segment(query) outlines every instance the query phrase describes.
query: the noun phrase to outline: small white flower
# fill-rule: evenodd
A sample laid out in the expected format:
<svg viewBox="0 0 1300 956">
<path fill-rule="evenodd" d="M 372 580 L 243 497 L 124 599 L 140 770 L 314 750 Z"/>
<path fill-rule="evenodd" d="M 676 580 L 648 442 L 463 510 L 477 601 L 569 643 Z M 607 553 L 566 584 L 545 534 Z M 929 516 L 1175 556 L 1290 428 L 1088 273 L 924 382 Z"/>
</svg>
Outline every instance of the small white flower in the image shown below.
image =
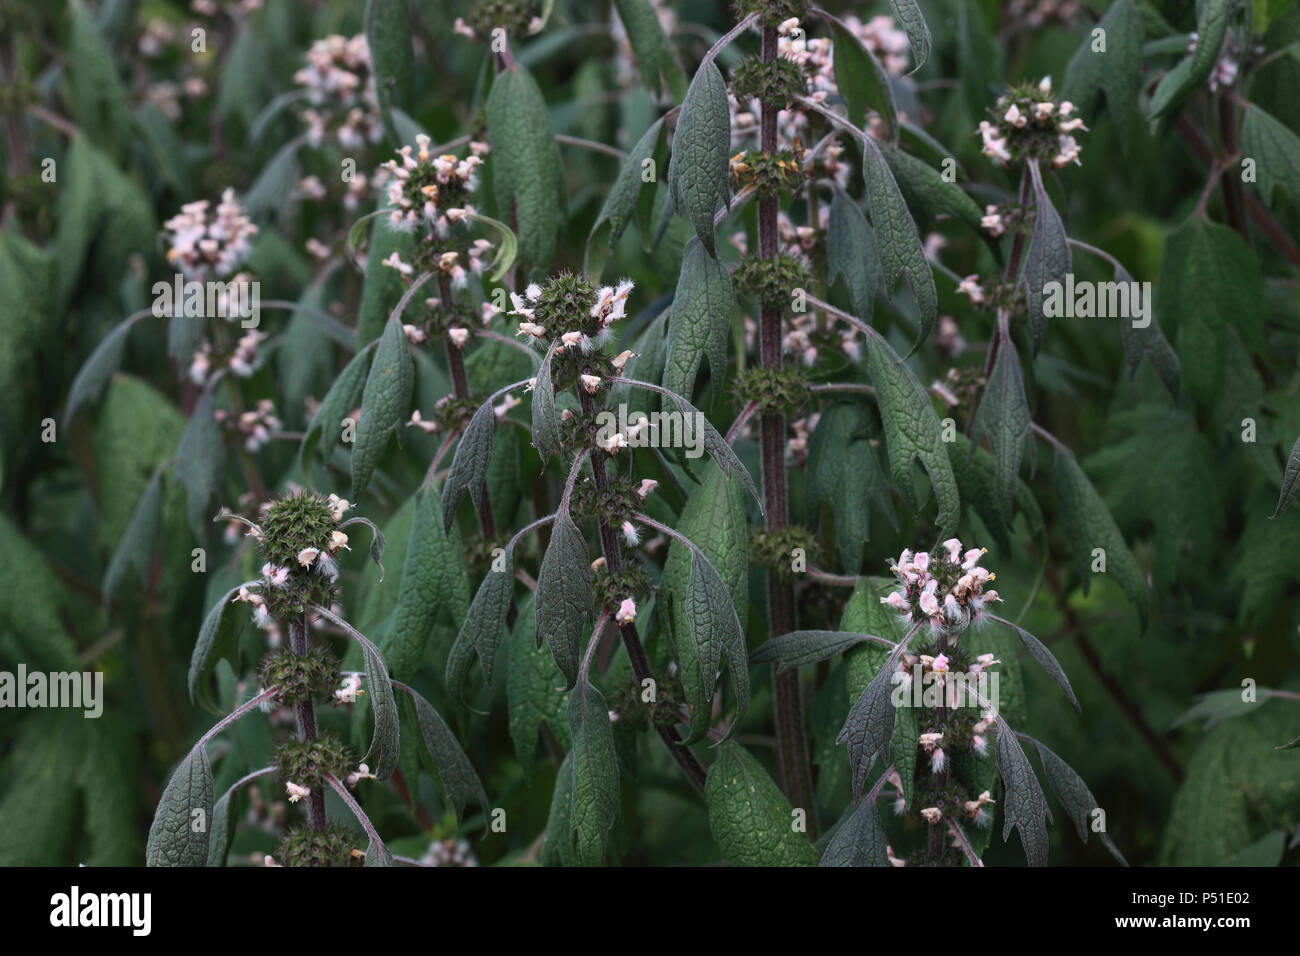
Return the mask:
<svg viewBox="0 0 1300 956">
<path fill-rule="evenodd" d="M 303 567 L 310 567 L 317 559 L 320 553 L 319 549 L 309 547 L 304 549 L 298 553 L 297 558 L 299 565 Z"/>
<path fill-rule="evenodd" d="M 469 331 L 464 328 L 450 328 L 448 331 L 448 337 L 454 346 L 459 349 L 463 349 L 469 338 Z"/>
<path fill-rule="evenodd" d="M 286 786 L 290 803 L 296 803 L 310 795 L 311 789 L 289 781 Z"/>
<path fill-rule="evenodd" d="M 425 342 L 427 337 L 425 332 L 416 326 L 411 324 L 404 324 L 402 327 L 407 339 L 414 344 L 419 344 Z"/>
<path fill-rule="evenodd" d="M 580 379 L 581 385 L 588 394 L 595 394 L 601 385 L 602 379 L 598 376 L 586 374 L 581 374 Z"/>
<path fill-rule="evenodd" d="M 927 807 L 920 811 L 922 816 L 928 824 L 933 825 L 937 824 L 942 818 L 942 814 L 939 808 L 935 807 Z"/>
<path fill-rule="evenodd" d="M 336 530 L 331 533 L 330 552 L 335 554 L 340 549 L 351 550 L 347 543 L 349 538 L 345 533 Z"/>
<path fill-rule="evenodd" d="M 637 491 L 638 496 L 642 499 L 646 499 L 648 495 L 654 492 L 659 484 L 657 480 L 647 478 L 642 480 Z"/>
<path fill-rule="evenodd" d="M 367 764 L 361 763 L 356 771 L 347 775 L 345 782 L 347 786 L 351 789 L 355 788 L 356 784 L 363 779 L 378 779 L 376 775 L 371 773 Z"/>
<path fill-rule="evenodd" d="M 624 521 L 621 526 L 621 531 L 625 541 L 630 546 L 636 546 L 639 542 L 639 533 L 637 528 L 629 521 Z"/>
<path fill-rule="evenodd" d="M 620 625 L 625 625 L 635 622 L 637 610 L 634 600 L 629 597 L 622 601 L 616 615 L 616 622 Z"/>
<path fill-rule="evenodd" d="M 290 572 L 289 568 L 275 566 L 268 562 L 262 566 L 262 574 L 269 584 L 275 587 L 282 587 L 287 582 Z"/>
</svg>

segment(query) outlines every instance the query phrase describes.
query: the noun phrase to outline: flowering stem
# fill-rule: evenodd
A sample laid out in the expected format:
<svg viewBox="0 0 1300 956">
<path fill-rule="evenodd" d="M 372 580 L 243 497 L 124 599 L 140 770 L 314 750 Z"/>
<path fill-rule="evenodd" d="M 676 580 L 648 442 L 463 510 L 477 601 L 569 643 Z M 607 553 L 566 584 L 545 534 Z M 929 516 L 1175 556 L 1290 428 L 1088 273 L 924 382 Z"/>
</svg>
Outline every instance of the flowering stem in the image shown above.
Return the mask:
<svg viewBox="0 0 1300 956">
<path fill-rule="evenodd" d="M 691 751 L 685 746 L 674 728 L 656 724 L 657 732 L 694 787 L 702 794 L 707 776 L 707 771 Z M 618 625 L 621 637 L 638 683 L 648 679 L 660 684 L 653 674 L 634 622 Z M 597 519 L 606 569 L 613 576 L 621 570 L 621 557 L 617 538 L 607 519 L 603 515 Z M 591 461 L 594 485 L 599 493 L 608 485 L 604 461 L 600 454 L 591 454 Z M 595 410 L 593 398 L 581 389 L 577 390 L 584 415 L 592 415 Z M 570 487 L 566 488 L 561 510 L 567 506 L 573 476 L 571 475 Z"/>
<path fill-rule="evenodd" d="M 462 351 L 452 340 L 449 333 L 445 336 L 444 345 L 455 394 L 460 399 L 468 398 L 469 392 Z M 481 486 L 478 507 L 478 513 L 482 535 L 486 539 L 495 538 L 497 533 L 487 486 L 485 481 Z M 446 273 L 439 273 L 438 280 L 441 310 L 446 314 L 452 302 L 453 292 L 450 280 Z"/>
<path fill-rule="evenodd" d="M 798 670 L 779 674 L 773 668 L 773 681 L 778 767 L 781 788 L 794 807 L 806 810 L 810 838 L 816 840 L 818 832 Z M 761 417 L 761 457 L 766 529 L 769 534 L 781 532 L 787 525 L 787 491 L 785 467 L 786 420 L 783 412 L 768 409 Z M 773 567 L 768 573 L 769 622 L 772 633 L 781 634 L 795 630 L 794 593 Z M 782 368 L 782 318 L 780 309 L 763 303 L 760 318 L 760 359 L 766 369 L 778 371 Z M 758 199 L 759 256 L 767 261 L 775 260 L 779 253 L 778 196 L 772 195 Z M 770 156 L 778 149 L 777 116 L 784 103 L 761 102 L 760 149 Z M 773 64 L 778 58 L 778 34 L 772 26 L 765 26 L 762 35 L 762 60 Z"/>
<path fill-rule="evenodd" d="M 299 739 L 308 744 L 317 738 L 317 730 L 313 702 L 309 697 L 300 701 L 296 706 L 296 713 Z M 312 791 L 308 798 L 308 811 L 309 823 L 313 831 L 320 833 L 326 830 L 326 820 L 324 794 L 318 787 Z M 308 653 L 308 625 L 306 613 L 290 623 L 290 645 L 292 653 L 300 658 Z"/>
</svg>

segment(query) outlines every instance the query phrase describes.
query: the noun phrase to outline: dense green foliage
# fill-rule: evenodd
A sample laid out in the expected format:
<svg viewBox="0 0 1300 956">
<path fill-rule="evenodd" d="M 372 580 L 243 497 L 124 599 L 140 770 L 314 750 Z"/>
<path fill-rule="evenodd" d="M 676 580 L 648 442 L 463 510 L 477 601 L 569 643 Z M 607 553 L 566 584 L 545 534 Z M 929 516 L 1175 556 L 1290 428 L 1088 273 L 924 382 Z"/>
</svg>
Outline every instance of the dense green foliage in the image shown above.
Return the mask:
<svg viewBox="0 0 1300 956">
<path fill-rule="evenodd" d="M 245 865 L 687 864 L 786 865 L 1295 864 L 1300 857 L 1300 213 L 1300 1 L 1288 0 L 915 0 L 818 6 L 798 0 L 194 0 L 0 1 L 0 554 L 0 864 Z M 19 707 L 18 670 L 102 674 L 102 715 Z M 898 667 L 919 675 L 997 672 L 996 700 L 910 708 L 890 699 Z M 183 281 L 201 282 L 202 307 L 187 311 Z"/>
</svg>

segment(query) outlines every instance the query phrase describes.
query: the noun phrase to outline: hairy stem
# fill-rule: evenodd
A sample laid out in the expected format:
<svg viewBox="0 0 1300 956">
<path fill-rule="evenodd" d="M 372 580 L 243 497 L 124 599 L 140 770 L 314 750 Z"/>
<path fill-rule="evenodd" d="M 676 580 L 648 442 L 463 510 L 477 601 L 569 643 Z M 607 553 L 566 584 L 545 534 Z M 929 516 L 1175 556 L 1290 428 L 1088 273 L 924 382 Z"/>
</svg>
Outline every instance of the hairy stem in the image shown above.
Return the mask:
<svg viewBox="0 0 1300 956">
<path fill-rule="evenodd" d="M 657 732 L 691 784 L 702 793 L 708 772 L 691 751 L 682 742 L 675 729 L 668 726 L 656 725 Z M 634 622 L 618 626 L 621 637 L 638 683 L 650 678 L 659 683 L 653 674 Z M 610 574 L 617 574 L 621 568 L 621 558 L 617 535 L 604 517 L 597 520 L 606 568 Z M 594 485 L 599 492 L 607 486 L 604 457 L 599 453 L 590 455 Z M 595 408 L 593 398 L 581 389 L 577 389 L 584 415 L 594 415 Z"/>
<path fill-rule="evenodd" d="M 816 840 L 818 833 L 798 670 L 778 674 L 773 668 L 773 677 L 778 766 L 781 788 L 793 806 L 807 811 L 810 838 Z M 787 525 L 787 489 L 784 457 L 786 422 L 782 412 L 768 409 L 761 417 L 761 459 L 766 528 L 769 533 L 782 531 Z M 785 634 L 795 629 L 794 595 L 792 586 L 783 581 L 775 569 L 770 569 L 768 575 L 770 628 L 773 634 Z M 779 370 L 782 366 L 782 319 L 780 309 L 763 303 L 760 319 L 760 359 L 765 368 Z M 758 203 L 759 256 L 770 261 L 779 254 L 778 196 L 761 197 Z M 761 111 L 760 146 L 765 153 L 774 153 L 778 147 L 777 117 L 782 104 L 763 102 Z M 763 30 L 762 55 L 764 62 L 775 62 L 778 56 L 777 31 L 769 26 Z"/>
<path fill-rule="evenodd" d="M 307 698 L 296 704 L 296 713 L 299 739 L 305 742 L 314 741 L 317 737 L 317 731 L 313 700 Z M 308 796 L 308 813 L 309 823 L 314 832 L 325 832 L 326 822 L 324 792 L 319 788 L 315 788 Z M 292 653 L 300 657 L 305 656 L 308 651 L 308 621 L 305 613 L 299 619 L 290 623 L 290 644 Z"/>
</svg>

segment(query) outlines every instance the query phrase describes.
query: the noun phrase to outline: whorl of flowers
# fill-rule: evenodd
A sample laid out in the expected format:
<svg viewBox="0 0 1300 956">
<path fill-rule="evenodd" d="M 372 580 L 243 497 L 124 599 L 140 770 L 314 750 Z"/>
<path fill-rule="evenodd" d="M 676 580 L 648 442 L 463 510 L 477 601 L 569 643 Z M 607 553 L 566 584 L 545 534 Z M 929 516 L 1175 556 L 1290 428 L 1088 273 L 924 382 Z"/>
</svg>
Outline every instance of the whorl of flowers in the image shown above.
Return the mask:
<svg viewBox="0 0 1300 956">
<path fill-rule="evenodd" d="M 308 124 L 308 142 L 318 147 L 327 139 L 333 139 L 344 149 L 355 149 L 380 140 L 383 132 L 368 45 L 364 34 L 347 38 L 340 35 L 331 35 L 314 42 L 306 54 L 307 66 L 294 73 L 294 82 L 304 88 L 311 107 L 303 111 L 302 117 Z"/>
<path fill-rule="evenodd" d="M 225 189 L 213 216 L 209 215 L 210 202 L 202 200 L 183 205 L 179 213 L 163 223 L 168 243 L 167 260 L 178 267 L 189 278 L 214 276 L 225 277 L 235 272 L 251 252 L 251 238 L 257 234 L 258 228 L 245 214 L 232 189 Z"/>
<path fill-rule="evenodd" d="M 809 98 L 820 103 L 839 93 L 834 74 L 833 42 L 828 38 L 809 38 L 800 31 L 801 23 L 793 18 L 781 24 L 778 39 L 778 55 L 798 65 L 807 78 Z M 880 62 L 889 74 L 902 76 L 908 68 L 910 46 L 906 32 L 897 27 L 891 16 L 876 16 L 865 22 L 852 14 L 842 18 L 845 24 Z M 733 140 L 743 140 L 755 136 L 758 130 L 759 102 L 752 100 L 739 101 L 731 96 Z M 809 114 L 801 108 L 783 109 L 778 114 L 778 133 L 784 142 L 808 141 Z M 846 186 L 850 165 L 841 159 L 844 147 L 832 143 L 820 157 L 828 176 Z M 873 115 L 868 125 L 868 131 L 875 133 L 879 119 Z"/>
<path fill-rule="evenodd" d="M 338 569 L 335 558 L 341 550 L 349 550 L 348 535 L 337 527 L 352 504 L 334 494 L 325 496 L 303 491 L 285 496 L 263 505 L 258 524 L 245 521 L 264 561 L 261 570 L 261 580 L 251 586 L 242 587 L 234 599 L 253 605 L 253 624 L 270 631 L 277 621 L 291 620 L 304 613 L 308 603 L 329 607 L 337 594 Z"/>
<path fill-rule="evenodd" d="M 522 296 L 512 292 L 510 296 L 512 307 L 508 314 L 521 317 L 516 336 L 526 337 L 539 346 L 547 346 L 558 338 L 557 353 L 572 349 L 589 356 L 598 345 L 602 345 L 608 340 L 612 324 L 626 316 L 627 299 L 634 287 L 632 280 L 623 278 L 617 285 L 595 288 L 583 276 L 565 274 L 549 281 L 544 286 L 534 283 L 529 285 Z M 626 361 L 615 360 L 617 369 L 621 370 Z"/>
<path fill-rule="evenodd" d="M 426 853 L 420 857 L 419 861 L 422 865 L 437 867 L 478 867 L 478 861 L 472 852 L 469 842 L 462 839 L 448 838 L 446 840 L 431 842 Z"/>
<path fill-rule="evenodd" d="M 1080 147 L 1072 134 L 1078 130 L 1088 130 L 1080 118 L 1073 116 L 1074 105 L 1068 101 L 1057 102 L 1051 88 L 1050 77 L 1045 77 L 1036 85 L 1023 85 L 1012 89 L 1000 97 L 989 111 L 994 121 L 982 120 L 976 132 L 982 137 L 982 151 L 1000 165 L 1007 166 L 1013 161 L 1036 159 L 1047 161 L 1056 169 L 1071 163 L 1079 164 Z"/>
<path fill-rule="evenodd" d="M 978 620 L 988 602 L 1001 601 L 996 590 L 984 588 L 996 576 L 977 564 L 987 549 L 970 549 L 963 552 L 961 540 L 952 538 L 944 542 L 940 550 L 926 553 L 904 550 L 892 570 L 898 582 L 899 589 L 882 598 L 880 602 L 899 612 L 908 623 L 928 620 L 934 630 L 946 632 L 953 641 L 972 623 Z"/>
<path fill-rule="evenodd" d="M 457 288 L 465 285 L 470 273 L 480 274 L 486 257 L 494 246 L 487 239 L 468 239 L 467 226 L 476 211 L 468 201 L 478 184 L 477 170 L 489 148 L 486 143 L 471 142 L 469 156 L 462 159 L 452 154 L 433 155 L 430 149 L 431 139 L 420 133 L 415 149 L 408 145 L 398 150 L 399 158 L 387 161 L 382 167 L 391 175 L 386 188 L 390 208 L 389 221 L 394 230 L 419 233 L 422 241 L 417 243 L 412 262 L 406 262 L 394 252 L 384 263 L 405 275 L 420 274 L 427 271 L 439 271 L 447 275 Z"/>
</svg>

